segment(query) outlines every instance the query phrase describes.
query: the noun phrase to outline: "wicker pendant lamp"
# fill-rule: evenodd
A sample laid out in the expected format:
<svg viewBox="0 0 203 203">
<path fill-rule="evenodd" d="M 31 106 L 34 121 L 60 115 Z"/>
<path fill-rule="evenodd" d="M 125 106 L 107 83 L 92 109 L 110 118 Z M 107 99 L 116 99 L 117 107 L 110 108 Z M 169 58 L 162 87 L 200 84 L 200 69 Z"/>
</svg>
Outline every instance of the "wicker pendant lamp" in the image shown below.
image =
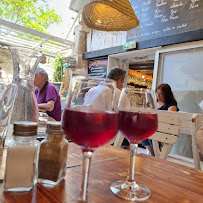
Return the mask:
<svg viewBox="0 0 203 203">
<path fill-rule="evenodd" d="M 85 23 L 88 27 L 96 30 L 109 31 L 124 31 L 129 30 L 135 27 L 139 24 L 139 22 L 133 10 L 129 1 L 130 0 L 92 0 L 91 2 L 84 7 L 82 15 Z"/>
</svg>

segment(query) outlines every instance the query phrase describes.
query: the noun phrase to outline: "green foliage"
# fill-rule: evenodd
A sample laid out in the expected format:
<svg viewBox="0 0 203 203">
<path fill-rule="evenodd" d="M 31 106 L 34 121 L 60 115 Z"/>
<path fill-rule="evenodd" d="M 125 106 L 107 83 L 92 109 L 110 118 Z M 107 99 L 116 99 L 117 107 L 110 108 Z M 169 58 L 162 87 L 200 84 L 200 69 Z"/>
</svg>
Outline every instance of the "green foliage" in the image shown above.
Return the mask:
<svg viewBox="0 0 203 203">
<path fill-rule="evenodd" d="M 63 73 L 63 69 L 64 57 L 58 56 L 56 56 L 54 63 L 53 81 L 54 80 L 53 82 L 62 82 Z"/>
<path fill-rule="evenodd" d="M 38 3 L 42 1 L 36 0 L 0 0 L 0 18 L 14 23 L 40 31 L 47 33 L 47 28 L 51 25 L 55 23 L 58 23 L 62 21 L 60 16 L 56 13 L 54 9 L 50 9 L 47 2 L 44 2 L 40 4 Z"/>
</svg>

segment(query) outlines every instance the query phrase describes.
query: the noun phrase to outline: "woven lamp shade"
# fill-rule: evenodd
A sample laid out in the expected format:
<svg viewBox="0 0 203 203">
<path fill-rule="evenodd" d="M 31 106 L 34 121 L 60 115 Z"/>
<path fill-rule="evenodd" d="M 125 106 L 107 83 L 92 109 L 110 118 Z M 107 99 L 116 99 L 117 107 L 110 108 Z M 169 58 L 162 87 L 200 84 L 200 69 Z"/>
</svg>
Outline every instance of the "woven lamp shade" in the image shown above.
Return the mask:
<svg viewBox="0 0 203 203">
<path fill-rule="evenodd" d="M 85 6 L 82 13 L 85 24 L 90 28 L 97 30 L 108 31 L 124 31 L 129 30 L 135 27 L 139 24 L 139 22 L 133 10 L 129 1 L 130 0 L 93 0 L 93 1 Z"/>
</svg>

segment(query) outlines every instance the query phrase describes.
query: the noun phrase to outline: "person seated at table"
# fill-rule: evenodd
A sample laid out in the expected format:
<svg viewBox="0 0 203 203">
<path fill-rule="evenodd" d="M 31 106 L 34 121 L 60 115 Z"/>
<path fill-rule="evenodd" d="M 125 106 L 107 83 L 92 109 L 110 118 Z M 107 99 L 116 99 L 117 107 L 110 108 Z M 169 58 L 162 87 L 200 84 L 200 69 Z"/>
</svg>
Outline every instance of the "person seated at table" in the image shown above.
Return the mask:
<svg viewBox="0 0 203 203">
<path fill-rule="evenodd" d="M 51 120 L 61 121 L 61 103 L 59 94 L 55 86 L 54 85 L 49 83 L 48 80 L 48 76 L 47 72 L 43 69 L 41 68 L 37 68 L 34 80 L 34 86 L 38 88 L 35 89 L 35 94 L 36 96 L 39 109 L 40 110 L 45 110 L 48 115 L 50 119 Z"/>
<path fill-rule="evenodd" d="M 107 77 L 108 78 L 116 81 L 116 85 L 117 87 L 115 89 L 115 95 L 114 108 L 118 106 L 119 109 L 125 109 L 123 108 L 128 109 L 130 107 L 130 103 L 126 94 L 124 94 L 122 95 L 122 99 L 119 101 L 121 93 L 121 92 L 123 85 L 126 73 L 126 71 L 121 69 L 117 67 L 115 67 L 111 69 L 108 74 Z"/>
<path fill-rule="evenodd" d="M 112 110 L 111 108 L 112 106 L 111 101 L 112 103 L 112 93 L 111 89 L 107 86 L 103 85 L 98 85 L 98 86 L 91 88 L 85 95 L 84 101 L 84 105 L 92 105 L 92 108 L 98 109 L 98 107 L 102 110 Z M 114 107 L 117 108 L 119 99 L 121 92 L 122 87 L 123 85 L 126 72 L 126 71 L 123 70 L 117 67 L 113 67 L 109 72 L 107 78 L 112 79 L 116 81 L 117 88 L 115 88 L 115 94 L 114 103 Z"/>
<path fill-rule="evenodd" d="M 112 100 L 111 99 L 113 95 L 111 89 L 107 86 L 102 85 L 98 85 L 98 86 L 92 88 L 85 94 L 84 105 L 91 105 L 93 109 L 98 109 L 99 106 L 101 110 L 112 110 L 112 103 L 111 105 Z M 115 93 L 113 109 L 117 109 L 119 100 L 121 93 L 121 89 L 122 89 L 125 77 L 126 71 L 121 69 L 122 68 L 114 67 L 109 72 L 107 76 L 107 78 L 116 81 L 116 84 L 117 88 L 115 88 Z M 127 97 L 127 96 L 123 95 L 123 97 L 119 104 L 119 108 L 128 108 L 129 105 L 130 107 L 130 103 Z M 122 144 L 122 147 L 125 148 L 129 146 L 129 143 L 125 138 Z"/>
<path fill-rule="evenodd" d="M 177 102 L 174 97 L 173 93 L 170 86 L 167 84 L 161 84 L 156 88 L 157 102 L 157 109 L 160 110 L 175 111 L 179 111 L 178 107 L 177 106 Z M 152 156 L 154 156 L 154 152 L 152 144 L 152 140 L 149 139 L 145 139 L 147 140 L 142 141 L 142 145 L 148 149 Z M 161 148 L 161 143 L 160 146 Z"/>
</svg>

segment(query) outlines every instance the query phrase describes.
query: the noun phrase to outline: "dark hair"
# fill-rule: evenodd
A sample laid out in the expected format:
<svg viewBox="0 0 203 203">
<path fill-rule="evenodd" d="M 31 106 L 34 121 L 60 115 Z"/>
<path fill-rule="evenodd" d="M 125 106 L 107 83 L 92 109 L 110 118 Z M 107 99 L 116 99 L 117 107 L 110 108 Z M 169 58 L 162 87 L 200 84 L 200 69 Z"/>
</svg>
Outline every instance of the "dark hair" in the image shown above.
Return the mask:
<svg viewBox="0 0 203 203">
<path fill-rule="evenodd" d="M 159 89 L 162 91 L 165 103 L 167 104 L 171 103 L 171 101 L 175 100 L 176 101 L 172 92 L 171 88 L 168 84 L 164 84 L 164 83 L 160 85 L 156 88 L 156 91 Z"/>
<path fill-rule="evenodd" d="M 115 67 L 111 69 L 108 74 L 107 78 L 112 79 L 116 81 L 118 81 L 121 77 L 122 81 L 123 81 L 125 77 L 126 71 L 123 70 L 117 67 Z"/>
</svg>

